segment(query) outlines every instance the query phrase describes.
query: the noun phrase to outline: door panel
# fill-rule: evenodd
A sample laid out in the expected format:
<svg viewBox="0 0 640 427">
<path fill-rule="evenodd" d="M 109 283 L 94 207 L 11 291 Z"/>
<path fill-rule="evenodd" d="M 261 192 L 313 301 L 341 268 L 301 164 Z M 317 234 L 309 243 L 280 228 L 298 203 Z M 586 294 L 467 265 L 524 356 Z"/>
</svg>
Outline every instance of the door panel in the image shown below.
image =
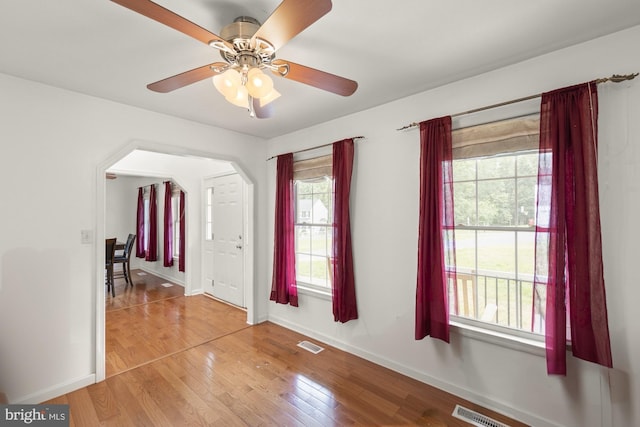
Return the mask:
<svg viewBox="0 0 640 427">
<path fill-rule="evenodd" d="M 243 219 L 243 179 L 237 174 L 209 179 L 205 184 L 205 188 L 207 199 L 207 209 L 206 216 L 208 223 L 204 230 L 210 230 L 211 234 L 205 244 L 205 276 L 208 283 L 205 283 L 205 291 L 220 299 L 241 307 L 245 307 L 244 298 L 244 259 L 243 252 L 244 248 L 243 235 L 244 228 Z"/>
</svg>

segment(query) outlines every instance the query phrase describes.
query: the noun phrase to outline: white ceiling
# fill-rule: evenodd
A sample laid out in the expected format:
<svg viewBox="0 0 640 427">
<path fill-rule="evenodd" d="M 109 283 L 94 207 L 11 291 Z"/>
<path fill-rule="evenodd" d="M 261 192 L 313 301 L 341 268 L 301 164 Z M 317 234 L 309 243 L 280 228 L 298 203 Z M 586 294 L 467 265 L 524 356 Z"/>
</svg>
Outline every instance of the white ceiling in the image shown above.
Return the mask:
<svg viewBox="0 0 640 427">
<path fill-rule="evenodd" d="M 240 132 L 270 138 L 366 109 L 403 97 L 629 27 L 640 24 L 640 0 L 394 0 L 335 0 L 330 12 L 279 50 L 277 57 L 356 80 L 360 86 L 352 97 L 344 97 L 281 78 L 273 79 L 282 97 L 275 102 L 275 116 L 269 119 L 251 119 L 246 111 L 227 103 L 208 79 L 167 94 L 150 92 L 146 84 L 219 60 L 219 51 L 108 0 L 5 0 L 0 3 L 0 72 L 87 94 Z M 237 16 L 250 15 L 263 22 L 280 2 L 276 0 L 157 0 L 158 3 L 216 34 Z"/>
<path fill-rule="evenodd" d="M 115 173 L 119 176 L 141 176 L 172 177 L 178 174 L 200 177 L 207 177 L 236 171 L 230 162 L 201 157 L 185 156 L 181 156 L 142 150 L 134 150 L 108 168 L 107 172 Z"/>
</svg>

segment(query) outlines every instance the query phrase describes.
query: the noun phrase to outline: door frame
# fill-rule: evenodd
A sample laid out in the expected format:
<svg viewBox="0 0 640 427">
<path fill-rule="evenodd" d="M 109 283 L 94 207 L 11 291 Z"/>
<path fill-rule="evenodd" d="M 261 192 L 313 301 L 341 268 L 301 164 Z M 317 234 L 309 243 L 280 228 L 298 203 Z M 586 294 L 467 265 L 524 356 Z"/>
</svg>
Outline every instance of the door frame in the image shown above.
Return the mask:
<svg viewBox="0 0 640 427">
<path fill-rule="evenodd" d="M 104 280 L 104 269 L 99 267 L 104 264 L 105 250 L 104 244 L 99 244 L 105 240 L 106 180 L 106 171 L 114 164 L 135 150 L 140 150 L 184 157 L 198 157 L 229 162 L 243 179 L 246 201 L 245 208 L 247 212 L 245 226 L 246 232 L 245 236 L 244 267 L 245 297 L 247 320 L 247 324 L 254 324 L 257 318 L 257 307 L 255 303 L 255 285 L 256 281 L 254 276 L 255 250 L 256 237 L 254 233 L 255 209 L 255 184 L 249 177 L 238 162 L 223 155 L 191 149 L 183 147 L 144 141 L 133 140 L 123 146 L 96 166 L 96 223 L 95 238 L 93 242 L 94 254 L 94 268 L 95 314 L 95 381 L 100 382 L 106 378 L 106 342 L 105 332 L 106 320 Z M 202 249 L 204 233 L 200 232 L 200 244 L 187 245 L 185 280 L 185 295 L 190 296 L 204 293 L 202 283 L 198 286 L 194 282 L 201 277 L 202 271 L 193 272 L 193 260 L 196 255 L 196 251 Z M 203 192 L 201 188 L 191 193 L 193 197 L 202 198 Z M 187 224 L 187 237 L 190 229 L 190 220 Z M 196 227 L 201 228 L 202 224 L 198 223 Z M 187 203 L 187 212 L 189 212 L 189 203 Z"/>
</svg>

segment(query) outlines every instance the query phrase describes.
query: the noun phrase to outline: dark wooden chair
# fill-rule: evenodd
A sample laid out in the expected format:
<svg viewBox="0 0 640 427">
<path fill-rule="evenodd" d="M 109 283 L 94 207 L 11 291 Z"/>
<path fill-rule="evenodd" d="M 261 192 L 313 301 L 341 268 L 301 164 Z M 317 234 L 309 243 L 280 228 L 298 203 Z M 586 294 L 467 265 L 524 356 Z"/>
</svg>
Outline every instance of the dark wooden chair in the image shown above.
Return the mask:
<svg viewBox="0 0 640 427">
<path fill-rule="evenodd" d="M 116 243 L 116 238 L 105 239 L 106 244 L 105 249 L 105 264 L 106 276 L 107 292 L 111 289 L 112 296 L 115 297 L 114 270 L 114 263 Z"/>
<path fill-rule="evenodd" d="M 121 254 L 117 254 L 114 258 L 114 264 L 122 264 L 121 276 L 125 278 L 126 283 L 129 284 L 133 287 L 132 279 L 130 273 L 130 258 L 133 251 L 136 235 L 134 234 L 129 234 L 123 251 Z"/>
</svg>

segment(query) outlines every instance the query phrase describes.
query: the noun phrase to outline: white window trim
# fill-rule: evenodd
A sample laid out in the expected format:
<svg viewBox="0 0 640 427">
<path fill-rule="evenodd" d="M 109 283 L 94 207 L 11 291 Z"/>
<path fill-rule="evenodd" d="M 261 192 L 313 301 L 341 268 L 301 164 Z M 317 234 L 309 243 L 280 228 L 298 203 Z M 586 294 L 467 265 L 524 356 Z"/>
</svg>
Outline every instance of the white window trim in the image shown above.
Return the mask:
<svg viewBox="0 0 640 427">
<path fill-rule="evenodd" d="M 453 315 L 450 315 L 449 326 L 450 324 L 450 331 L 461 336 L 506 348 L 542 357 L 546 357 L 545 348 L 544 336 L 540 335 L 532 334 L 516 330 L 509 330 L 509 332 L 502 332 L 500 326 L 492 327 L 485 327 L 490 325 Z"/>
<path fill-rule="evenodd" d="M 331 301 L 332 299 L 332 293 L 331 289 L 303 282 L 298 281 L 297 286 L 298 294 L 308 295 L 315 298 Z"/>
</svg>

